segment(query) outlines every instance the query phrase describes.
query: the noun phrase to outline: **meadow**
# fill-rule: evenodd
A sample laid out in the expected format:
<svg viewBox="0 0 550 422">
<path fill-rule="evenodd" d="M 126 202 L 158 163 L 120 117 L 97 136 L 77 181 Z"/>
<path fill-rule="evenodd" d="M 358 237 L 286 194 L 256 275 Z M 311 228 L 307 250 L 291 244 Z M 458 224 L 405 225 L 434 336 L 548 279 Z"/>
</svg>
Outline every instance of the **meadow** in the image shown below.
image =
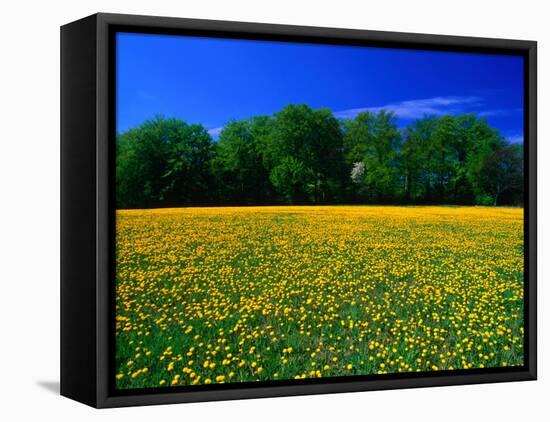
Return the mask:
<svg viewBox="0 0 550 422">
<path fill-rule="evenodd" d="M 189 208 L 116 211 L 116 385 L 117 389 L 291 379 L 514 366 L 523 365 L 523 208 L 470 207 L 284 206 L 277 207 Z"/>
</svg>

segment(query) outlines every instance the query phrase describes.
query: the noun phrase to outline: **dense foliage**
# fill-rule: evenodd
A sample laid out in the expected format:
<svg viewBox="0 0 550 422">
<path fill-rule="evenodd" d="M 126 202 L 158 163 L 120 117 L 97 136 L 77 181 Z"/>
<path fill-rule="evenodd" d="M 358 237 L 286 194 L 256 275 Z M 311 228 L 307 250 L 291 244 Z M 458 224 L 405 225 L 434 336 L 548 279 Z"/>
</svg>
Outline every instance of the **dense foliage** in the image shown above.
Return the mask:
<svg viewBox="0 0 550 422">
<path fill-rule="evenodd" d="M 354 119 L 338 120 L 329 109 L 314 110 L 304 104 L 287 106 L 272 116 L 262 116 L 228 122 L 216 142 L 202 125 L 191 125 L 180 120 L 157 117 L 119 135 L 117 139 L 116 178 L 117 208 L 142 208 L 207 204 L 328 203 L 443 203 L 456 204 L 517 205 L 523 204 L 523 146 L 510 144 L 484 120 L 472 114 L 439 117 L 429 116 L 416 120 L 404 129 L 399 128 L 394 114 L 386 111 L 360 113 Z"/>
</svg>

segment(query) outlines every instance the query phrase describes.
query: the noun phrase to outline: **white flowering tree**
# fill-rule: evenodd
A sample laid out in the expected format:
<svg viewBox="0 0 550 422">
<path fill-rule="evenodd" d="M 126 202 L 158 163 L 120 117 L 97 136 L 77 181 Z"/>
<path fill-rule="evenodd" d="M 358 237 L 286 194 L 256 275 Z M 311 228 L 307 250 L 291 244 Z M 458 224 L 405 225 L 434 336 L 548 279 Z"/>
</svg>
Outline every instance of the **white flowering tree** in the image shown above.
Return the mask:
<svg viewBox="0 0 550 422">
<path fill-rule="evenodd" d="M 362 162 L 355 162 L 353 165 L 351 172 L 351 177 L 352 183 L 359 185 L 363 183 L 363 180 L 365 172 L 365 166 L 364 162 L 360 161 Z"/>
</svg>

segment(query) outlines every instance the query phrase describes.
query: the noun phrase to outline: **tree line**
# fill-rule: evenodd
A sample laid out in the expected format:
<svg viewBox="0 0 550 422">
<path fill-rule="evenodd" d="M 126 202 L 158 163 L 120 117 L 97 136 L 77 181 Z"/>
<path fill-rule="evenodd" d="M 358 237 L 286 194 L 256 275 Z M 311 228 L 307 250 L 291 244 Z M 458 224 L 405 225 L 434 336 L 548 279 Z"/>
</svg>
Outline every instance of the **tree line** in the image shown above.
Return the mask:
<svg viewBox="0 0 550 422">
<path fill-rule="evenodd" d="M 179 119 L 156 117 L 118 135 L 116 143 L 116 208 L 142 208 L 218 204 L 246 205 L 250 204 L 357 203 L 523 205 L 523 146 L 509 143 L 483 119 L 471 114 L 422 117 L 400 130 L 395 113 L 386 111 L 360 113 L 353 119 L 337 119 L 329 109 L 313 109 L 303 104 L 295 105 L 290 104 L 271 116 L 256 116 L 248 119 L 231 121 L 221 130 L 217 142 L 201 124 L 189 124 Z"/>
</svg>

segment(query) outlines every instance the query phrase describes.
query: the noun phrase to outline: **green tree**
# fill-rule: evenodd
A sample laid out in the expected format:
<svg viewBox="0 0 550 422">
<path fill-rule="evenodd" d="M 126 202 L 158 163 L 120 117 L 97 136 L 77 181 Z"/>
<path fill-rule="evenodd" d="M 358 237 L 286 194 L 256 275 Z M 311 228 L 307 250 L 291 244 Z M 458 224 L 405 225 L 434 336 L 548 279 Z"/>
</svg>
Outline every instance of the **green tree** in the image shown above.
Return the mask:
<svg viewBox="0 0 550 422">
<path fill-rule="evenodd" d="M 431 167 L 432 157 L 435 153 L 432 143 L 433 134 L 437 126 L 437 119 L 433 116 L 427 116 L 416 120 L 405 129 L 404 134 L 404 140 L 400 152 L 400 166 L 403 178 L 404 191 L 404 197 L 407 201 L 420 202 L 429 201 L 432 196 L 432 188 L 434 180 L 433 173 Z"/>
<path fill-rule="evenodd" d="M 500 205 L 499 199 L 506 193 L 517 194 L 522 191 L 523 183 L 523 161 L 519 149 L 510 145 L 508 145 L 495 151 L 486 158 L 481 168 L 480 176 L 480 182 L 483 187 L 493 198 L 493 205 Z M 523 202 L 521 197 L 520 202 Z"/>
<path fill-rule="evenodd" d="M 284 199 L 291 203 L 298 201 L 303 201 L 307 198 L 308 190 L 308 182 L 316 179 L 312 169 L 308 167 L 300 160 L 291 156 L 287 156 L 282 158 L 279 164 L 272 170 L 270 179 L 277 191 L 282 195 Z"/>
<path fill-rule="evenodd" d="M 261 116 L 246 120 L 232 121 L 227 124 L 221 132 L 216 146 L 217 156 L 213 163 L 212 171 L 216 176 L 219 187 L 219 196 L 222 201 L 237 202 L 263 202 L 269 200 L 271 195 L 271 187 L 268 171 L 264 165 L 263 153 L 265 142 L 264 138 L 269 134 L 271 122 L 268 117 Z"/>
<path fill-rule="evenodd" d="M 328 109 L 313 110 L 305 104 L 296 105 L 290 104 L 272 116 L 260 116 L 229 122 L 221 132 L 218 142 L 214 142 L 202 125 L 189 125 L 182 120 L 157 117 L 119 135 L 116 144 L 116 199 L 118 208 L 141 208 L 219 203 L 251 204 L 281 202 L 346 202 L 352 200 L 372 202 L 396 202 L 476 204 L 521 204 L 523 200 L 523 146 L 509 145 L 487 121 L 470 114 L 437 117 L 428 116 L 415 120 L 403 130 L 398 129 L 395 114 L 386 111 L 359 113 L 354 119 L 338 121 Z"/>
<path fill-rule="evenodd" d="M 341 190 L 341 181 L 343 177 L 342 154 L 342 137 L 339 122 L 328 109 L 313 110 L 306 105 L 288 105 L 279 112 L 275 114 L 273 127 L 266 145 L 266 162 L 271 169 L 271 181 L 278 180 L 274 185 L 277 191 L 291 201 L 310 199 L 316 203 L 336 198 Z M 294 182 L 299 182 L 292 177 L 281 177 L 281 174 L 300 174 L 301 179 L 298 187 Z M 292 182 L 290 186 L 283 186 L 284 182 Z M 298 196 L 288 197 L 289 193 Z"/>
<path fill-rule="evenodd" d="M 363 187 L 359 190 L 368 200 L 375 201 L 396 199 L 399 191 L 398 153 L 401 141 L 401 135 L 397 126 L 395 115 L 391 112 L 381 111 L 375 114 L 368 112 L 359 113 L 355 118 L 344 123 L 344 144 L 346 164 L 349 172 L 358 163 L 364 163 Z"/>
<path fill-rule="evenodd" d="M 211 137 L 201 125 L 189 125 L 178 119 L 166 119 L 162 117 L 157 117 L 117 136 L 116 173 L 116 199 L 118 208 L 141 208 L 206 202 L 208 198 L 207 194 L 210 181 L 209 166 L 213 151 Z"/>
<path fill-rule="evenodd" d="M 404 140 L 400 153 L 400 161 L 405 187 L 405 199 L 418 202 L 455 203 L 485 203 L 488 194 L 481 181 L 482 166 L 488 156 L 504 146 L 502 140 L 497 131 L 489 126 L 486 121 L 470 114 L 455 116 L 444 116 L 440 118 L 428 116 L 416 120 L 404 130 Z"/>
<path fill-rule="evenodd" d="M 451 194 L 453 190 L 453 185 L 456 180 L 456 176 L 459 171 L 459 164 L 457 160 L 456 148 L 460 143 L 460 137 L 459 128 L 454 117 L 447 115 L 438 119 L 432 134 L 429 145 L 430 149 L 430 161 L 428 164 L 432 173 L 434 185 L 433 199 L 437 202 L 451 202 Z"/>
<path fill-rule="evenodd" d="M 470 184 L 472 190 L 473 202 L 479 204 L 487 204 L 487 200 L 490 193 L 486 191 L 486 186 L 484 182 L 483 169 L 484 164 L 488 158 L 496 151 L 506 146 L 498 131 L 490 126 L 485 119 L 475 119 L 466 129 L 466 136 L 469 140 L 468 142 L 469 148 L 466 155 L 466 177 Z"/>
</svg>

